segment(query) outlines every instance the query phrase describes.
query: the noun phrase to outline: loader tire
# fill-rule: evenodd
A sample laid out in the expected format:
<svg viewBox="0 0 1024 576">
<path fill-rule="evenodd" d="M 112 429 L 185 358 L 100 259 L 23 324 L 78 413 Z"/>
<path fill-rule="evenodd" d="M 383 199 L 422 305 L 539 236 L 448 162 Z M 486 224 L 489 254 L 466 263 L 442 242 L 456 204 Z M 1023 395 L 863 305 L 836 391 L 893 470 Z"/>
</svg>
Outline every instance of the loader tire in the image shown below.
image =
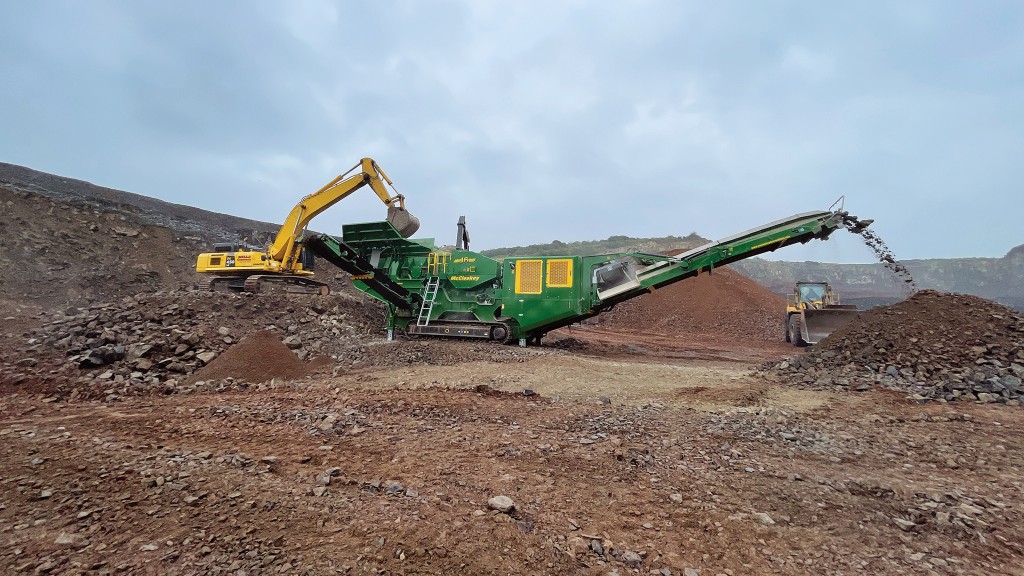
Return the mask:
<svg viewBox="0 0 1024 576">
<path fill-rule="evenodd" d="M 800 320 L 799 315 L 795 314 L 790 316 L 788 323 L 788 328 L 787 333 L 789 342 L 798 347 L 803 347 L 807 346 L 807 342 L 803 338 L 801 333 L 799 324 Z"/>
<path fill-rule="evenodd" d="M 790 321 L 791 315 L 786 317 L 784 321 L 785 342 L 790 343 L 792 342 L 792 339 L 790 327 Z"/>
</svg>

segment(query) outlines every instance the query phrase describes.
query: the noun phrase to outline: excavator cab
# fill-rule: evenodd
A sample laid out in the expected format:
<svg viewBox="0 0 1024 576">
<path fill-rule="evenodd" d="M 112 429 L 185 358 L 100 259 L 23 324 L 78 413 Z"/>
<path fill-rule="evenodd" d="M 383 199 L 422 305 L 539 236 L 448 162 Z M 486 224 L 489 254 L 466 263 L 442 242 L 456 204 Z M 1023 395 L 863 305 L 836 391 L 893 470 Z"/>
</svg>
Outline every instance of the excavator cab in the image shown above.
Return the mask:
<svg viewBox="0 0 1024 576">
<path fill-rule="evenodd" d="M 227 242 L 223 243 L 218 243 L 214 244 L 212 252 L 217 253 L 250 252 L 259 252 L 263 250 L 262 248 L 240 242 Z"/>
</svg>

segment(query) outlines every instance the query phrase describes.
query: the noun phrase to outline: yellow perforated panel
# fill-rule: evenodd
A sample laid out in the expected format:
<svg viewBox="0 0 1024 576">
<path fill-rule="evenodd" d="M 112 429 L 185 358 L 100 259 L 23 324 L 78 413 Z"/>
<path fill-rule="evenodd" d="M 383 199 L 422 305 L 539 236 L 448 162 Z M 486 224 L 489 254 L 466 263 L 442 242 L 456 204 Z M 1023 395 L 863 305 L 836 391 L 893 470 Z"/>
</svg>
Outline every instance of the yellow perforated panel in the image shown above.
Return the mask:
<svg viewBox="0 0 1024 576">
<path fill-rule="evenodd" d="M 547 261 L 547 287 L 572 287 L 572 259 L 556 259 Z"/>
<path fill-rule="evenodd" d="M 516 274 L 515 291 L 519 294 L 539 294 L 542 292 L 543 272 L 543 262 L 540 260 L 518 260 L 516 263 Z"/>
</svg>

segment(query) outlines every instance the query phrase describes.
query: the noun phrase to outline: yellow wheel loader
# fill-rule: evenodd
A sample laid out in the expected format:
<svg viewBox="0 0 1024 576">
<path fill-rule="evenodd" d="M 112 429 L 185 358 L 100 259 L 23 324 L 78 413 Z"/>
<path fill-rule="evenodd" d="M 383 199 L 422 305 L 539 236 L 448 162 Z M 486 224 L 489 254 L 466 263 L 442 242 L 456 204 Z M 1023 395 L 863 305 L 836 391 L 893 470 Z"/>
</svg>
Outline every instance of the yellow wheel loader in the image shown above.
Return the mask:
<svg viewBox="0 0 1024 576">
<path fill-rule="evenodd" d="M 303 236 L 310 221 L 325 210 L 367 184 L 388 208 L 387 219 L 403 237 L 409 237 L 418 230 L 421 222 L 404 208 L 404 197 L 400 194 L 391 195 L 385 186 L 385 182 L 394 190 L 392 182 L 372 159 L 365 158 L 347 172 L 335 178 L 316 192 L 305 197 L 293 208 L 279 230 L 273 243 L 266 249 L 239 243 L 215 244 L 213 252 L 199 254 L 195 271 L 208 276 L 199 284 L 199 289 L 257 292 L 273 287 L 279 287 L 291 292 L 326 295 L 329 291 L 328 284 L 311 279 L 314 254 L 303 250 Z"/>
<path fill-rule="evenodd" d="M 838 292 L 833 291 L 827 282 L 797 282 L 794 292 L 790 294 L 787 302 L 785 322 L 785 341 L 797 346 L 805 346 L 817 343 L 839 328 L 855 318 L 858 312 L 855 305 L 841 305 Z"/>
</svg>

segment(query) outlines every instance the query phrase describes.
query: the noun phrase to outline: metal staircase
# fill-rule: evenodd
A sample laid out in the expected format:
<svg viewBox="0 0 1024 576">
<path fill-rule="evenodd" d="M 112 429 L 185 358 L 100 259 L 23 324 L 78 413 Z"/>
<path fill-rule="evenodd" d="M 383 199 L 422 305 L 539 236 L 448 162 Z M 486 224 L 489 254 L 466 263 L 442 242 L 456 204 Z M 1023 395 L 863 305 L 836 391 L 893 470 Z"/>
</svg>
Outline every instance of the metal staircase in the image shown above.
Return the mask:
<svg viewBox="0 0 1024 576">
<path fill-rule="evenodd" d="M 424 290 L 423 297 L 416 323 L 417 326 L 428 326 L 430 317 L 434 302 L 436 298 L 439 287 L 439 276 L 431 276 L 428 280 Z"/>
</svg>

